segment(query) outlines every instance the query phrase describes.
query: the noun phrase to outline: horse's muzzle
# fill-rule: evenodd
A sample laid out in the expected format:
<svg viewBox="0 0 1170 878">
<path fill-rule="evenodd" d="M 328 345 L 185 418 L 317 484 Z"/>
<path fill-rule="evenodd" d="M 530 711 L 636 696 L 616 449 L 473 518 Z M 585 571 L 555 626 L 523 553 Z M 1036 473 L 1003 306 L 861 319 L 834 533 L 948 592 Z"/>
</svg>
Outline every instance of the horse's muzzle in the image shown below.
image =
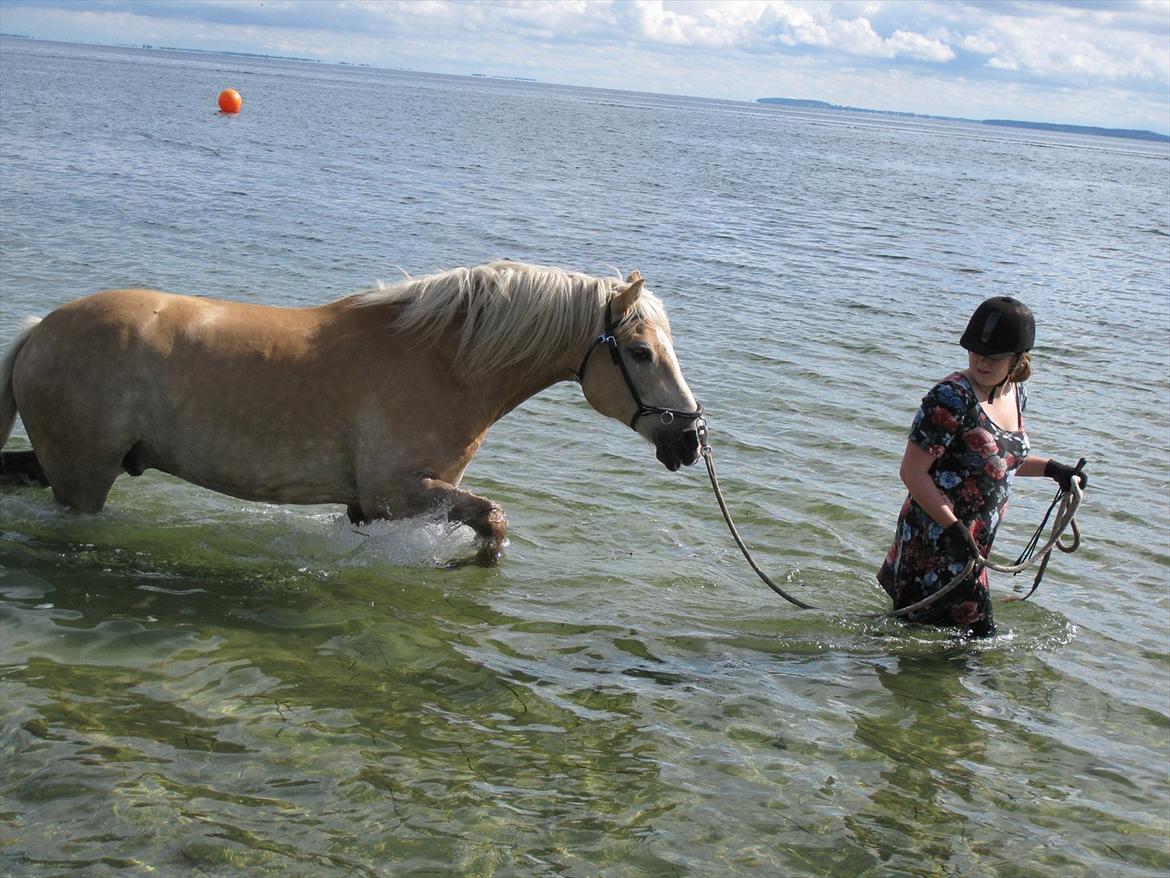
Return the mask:
<svg viewBox="0 0 1170 878">
<path fill-rule="evenodd" d="M 681 431 L 662 434 L 656 439 L 656 458 L 671 471 L 677 471 L 682 465 L 691 466 L 700 458 L 700 446 L 697 428 L 693 424 Z"/>
</svg>

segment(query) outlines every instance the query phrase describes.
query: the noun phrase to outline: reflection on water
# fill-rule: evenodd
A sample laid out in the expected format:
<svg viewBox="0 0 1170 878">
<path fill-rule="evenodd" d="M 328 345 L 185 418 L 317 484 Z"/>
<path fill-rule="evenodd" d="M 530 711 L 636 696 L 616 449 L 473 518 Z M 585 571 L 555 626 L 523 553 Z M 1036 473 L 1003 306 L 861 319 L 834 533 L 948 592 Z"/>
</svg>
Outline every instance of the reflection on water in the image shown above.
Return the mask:
<svg viewBox="0 0 1170 878">
<path fill-rule="evenodd" d="M 92 819 L 71 805 L 112 788 L 113 816 L 101 816 L 103 837 L 127 853 L 176 824 L 187 828 L 179 855 L 207 868 L 224 865 L 224 837 L 254 853 L 233 865 L 269 868 L 294 851 L 297 861 L 348 864 L 351 853 L 376 860 L 386 845 L 396 860 L 441 872 L 451 863 L 510 861 L 517 844 L 535 860 L 573 850 L 567 861 L 635 843 L 671 805 L 660 793 L 654 746 L 643 739 L 636 694 L 578 679 L 578 685 L 545 691 L 546 681 L 527 673 L 496 671 L 467 657 L 487 634 L 520 622 L 463 596 L 457 601 L 423 585 L 398 583 L 387 600 L 386 582 L 349 581 L 340 601 L 318 588 L 237 591 L 229 582 L 207 581 L 198 595 L 112 576 L 55 587 L 51 594 L 7 596 L 4 616 L 8 665 L 5 686 L 11 694 L 35 687 L 45 695 L 14 721 L 8 747 L 10 801 L 47 818 L 20 827 L 29 860 L 46 865 L 56 857 L 55 837 L 62 825 Z M 585 646 L 598 632 L 561 625 L 556 639 Z M 634 858 L 652 872 L 657 858 L 646 852 Z"/>
<path fill-rule="evenodd" d="M 1000 842 L 987 839 L 975 841 L 974 848 L 967 838 L 971 830 L 969 816 L 949 806 L 951 801 L 971 798 L 973 775 L 970 765 L 986 762 L 987 738 L 966 706 L 961 678 L 971 661 L 963 654 L 945 657 L 901 657 L 886 667 L 875 667 L 876 678 L 892 696 L 880 714 L 857 716 L 856 738 L 889 759 L 888 767 L 878 773 L 882 782 L 865 809 L 844 820 L 851 836 L 865 850 L 883 850 L 887 831 L 899 834 L 905 844 L 884 851 L 884 859 L 906 859 L 908 865 L 927 859 L 934 863 L 975 862 Z"/>
</svg>

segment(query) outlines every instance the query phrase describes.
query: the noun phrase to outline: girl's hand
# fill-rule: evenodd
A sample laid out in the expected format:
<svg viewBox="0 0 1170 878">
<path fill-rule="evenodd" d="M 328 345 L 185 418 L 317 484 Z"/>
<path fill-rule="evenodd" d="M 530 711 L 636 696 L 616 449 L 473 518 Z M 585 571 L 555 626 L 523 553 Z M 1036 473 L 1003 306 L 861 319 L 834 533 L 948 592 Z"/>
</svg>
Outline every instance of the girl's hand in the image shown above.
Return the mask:
<svg viewBox="0 0 1170 878">
<path fill-rule="evenodd" d="M 962 522 L 957 520 L 943 530 L 944 546 L 948 558 L 953 562 L 965 566 L 970 560 L 981 558 L 979 548 L 970 531 Z"/>
<path fill-rule="evenodd" d="M 1044 475 L 1056 481 L 1062 489 L 1067 492 L 1071 491 L 1071 481 L 1074 476 L 1078 478 L 1082 490 L 1087 487 L 1087 475 L 1083 472 L 1084 461 L 1083 457 L 1076 467 L 1060 463 L 1054 460 L 1050 460 L 1045 464 Z"/>
</svg>

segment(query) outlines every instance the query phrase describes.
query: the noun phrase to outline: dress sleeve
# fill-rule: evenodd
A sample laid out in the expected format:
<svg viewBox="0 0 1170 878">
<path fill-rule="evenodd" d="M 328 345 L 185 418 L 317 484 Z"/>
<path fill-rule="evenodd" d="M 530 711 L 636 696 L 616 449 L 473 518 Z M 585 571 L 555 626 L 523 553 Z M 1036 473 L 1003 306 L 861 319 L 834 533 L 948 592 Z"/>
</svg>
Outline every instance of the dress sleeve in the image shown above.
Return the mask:
<svg viewBox="0 0 1170 878">
<path fill-rule="evenodd" d="M 923 399 L 910 430 L 909 441 L 936 458 L 941 457 L 960 430 L 973 402 L 970 392 L 960 383 L 947 379 L 934 386 Z"/>
</svg>

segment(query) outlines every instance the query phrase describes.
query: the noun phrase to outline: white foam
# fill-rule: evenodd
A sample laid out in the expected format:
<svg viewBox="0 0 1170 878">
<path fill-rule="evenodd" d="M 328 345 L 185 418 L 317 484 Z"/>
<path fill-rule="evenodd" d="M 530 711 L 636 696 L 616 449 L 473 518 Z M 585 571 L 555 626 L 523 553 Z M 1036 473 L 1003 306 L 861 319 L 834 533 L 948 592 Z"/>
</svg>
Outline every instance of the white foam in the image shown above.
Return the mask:
<svg viewBox="0 0 1170 878">
<path fill-rule="evenodd" d="M 285 533 L 274 538 L 273 545 L 314 566 L 324 562 L 344 566 L 389 565 L 393 566 L 440 567 L 472 556 L 475 551 L 475 534 L 469 527 L 448 521 L 444 510 L 400 520 L 380 520 L 360 525 L 353 525 L 345 514 L 310 514 L 285 507 L 264 507 L 265 518 L 282 526 Z"/>
</svg>

